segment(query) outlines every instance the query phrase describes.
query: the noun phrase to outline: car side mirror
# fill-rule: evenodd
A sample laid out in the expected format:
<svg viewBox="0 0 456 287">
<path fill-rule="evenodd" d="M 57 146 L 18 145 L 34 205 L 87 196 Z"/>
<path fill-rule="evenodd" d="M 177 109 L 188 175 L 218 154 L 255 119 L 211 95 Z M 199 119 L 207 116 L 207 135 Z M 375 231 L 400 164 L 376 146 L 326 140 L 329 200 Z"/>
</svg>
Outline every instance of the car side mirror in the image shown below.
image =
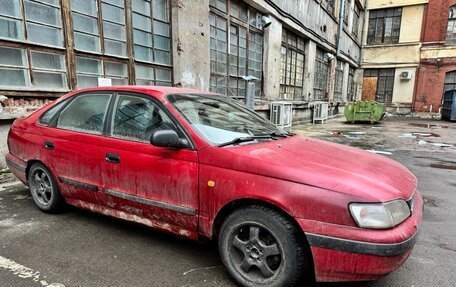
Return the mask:
<svg viewBox="0 0 456 287">
<path fill-rule="evenodd" d="M 187 140 L 185 140 L 181 139 L 175 131 L 171 129 L 166 129 L 162 130 L 157 130 L 152 133 L 150 140 L 151 144 L 155 146 L 161 147 L 182 148 L 187 146 Z"/>
</svg>

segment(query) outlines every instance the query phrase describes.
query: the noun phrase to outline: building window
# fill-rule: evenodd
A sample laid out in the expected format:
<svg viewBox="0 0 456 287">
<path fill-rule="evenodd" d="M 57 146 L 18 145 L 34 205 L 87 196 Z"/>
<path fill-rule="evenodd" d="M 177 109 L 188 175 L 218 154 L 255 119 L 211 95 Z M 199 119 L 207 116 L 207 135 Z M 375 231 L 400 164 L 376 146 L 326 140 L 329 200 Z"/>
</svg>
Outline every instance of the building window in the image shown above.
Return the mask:
<svg viewBox="0 0 456 287">
<path fill-rule="evenodd" d="M 67 81 L 65 59 L 63 55 L 45 52 L 31 51 L 32 67 L 33 82 L 35 87 L 45 88 L 52 89 L 58 89 L 67 88 Z"/>
<path fill-rule="evenodd" d="M 263 35 L 261 23 L 261 14 L 252 9 L 249 9 L 247 5 L 241 1 L 231 0 L 210 0 L 211 12 L 209 16 L 210 26 L 210 63 L 211 67 L 210 90 L 219 93 L 229 95 L 233 97 L 243 98 L 246 94 L 246 81 L 241 78 L 244 76 L 251 75 L 259 79 L 255 86 L 255 96 L 260 98 L 261 92 L 263 50 Z M 228 3 L 230 8 L 228 12 Z"/>
<path fill-rule="evenodd" d="M 401 24 L 402 8 L 393 8 L 389 9 L 370 10 L 369 15 L 368 35 L 367 42 L 369 44 L 393 44 L 399 42 L 400 28 Z"/>
<path fill-rule="evenodd" d="M 19 40 L 21 41 L 25 40 L 22 22 L 21 8 L 21 4 L 19 0 L 2 0 L 0 7 L 0 27 L 2 27 L 0 30 L 0 38 L 7 39 Z"/>
<path fill-rule="evenodd" d="M 137 64 L 135 65 L 136 73 L 136 85 L 148 85 L 167 86 L 171 86 L 172 84 L 171 70 L 169 69 L 154 67 Z"/>
<path fill-rule="evenodd" d="M 94 86 L 98 86 L 98 78 L 103 76 L 102 69 L 102 65 L 101 60 L 97 59 L 90 58 L 84 57 L 76 57 L 76 64 L 77 78 L 78 88 L 82 88 Z"/>
<path fill-rule="evenodd" d="M 321 4 L 323 8 L 324 7 L 331 15 L 334 15 L 335 0 L 321 0 Z"/>
<path fill-rule="evenodd" d="M 132 15 L 133 27 L 133 35 L 135 58 L 136 60 L 145 62 L 162 64 L 167 65 L 171 65 L 171 50 L 170 29 L 168 13 L 168 4 L 167 0 L 156 0 L 152 1 L 144 0 L 134 0 L 132 4 L 133 16 Z"/>
<path fill-rule="evenodd" d="M 63 36 L 61 18 L 61 11 L 59 1 L 31 0 L 2 0 L 0 7 L 0 38 L 16 40 L 22 41 L 27 40 L 27 42 L 49 46 L 63 47 Z M 24 7 L 25 17 L 25 22 L 21 13 L 21 6 Z M 28 35 L 26 40 L 24 35 Z"/>
<path fill-rule="evenodd" d="M 344 3 L 344 16 L 343 20 L 345 25 L 348 25 L 349 19 L 350 8 L 351 6 L 350 0 L 345 0 Z"/>
<path fill-rule="evenodd" d="M 104 48 L 104 53 L 108 55 L 124 57 L 126 56 L 126 42 L 125 23 L 125 19 L 124 0 L 101 0 L 102 10 L 102 24 L 103 28 Z"/>
<path fill-rule="evenodd" d="M 376 78 L 377 83 L 376 94 L 376 101 L 383 103 L 392 103 L 392 98 L 394 86 L 394 81 L 395 69 L 365 69 L 364 72 L 364 78 Z"/>
<path fill-rule="evenodd" d="M 126 41 L 124 0 L 101 0 L 101 9 L 99 9 L 97 0 L 72 0 L 71 3 L 72 8 L 75 49 L 79 51 L 92 52 L 98 53 L 102 52 L 107 55 L 122 57 L 126 57 Z M 100 42 L 100 35 L 103 35 L 102 46 Z M 101 22 L 99 19 L 99 10 L 101 10 Z"/>
<path fill-rule="evenodd" d="M 456 44 L 456 6 L 454 6 L 450 8 L 449 12 L 447 28 L 446 39 L 446 43 L 449 44 Z"/>
<path fill-rule="evenodd" d="M 360 10 L 356 2 L 355 1 L 354 10 L 353 19 L 352 34 L 357 40 L 359 36 L 360 14 Z"/>
<path fill-rule="evenodd" d="M 83 88 L 90 87 L 98 85 L 98 78 L 107 78 L 111 79 L 113 85 L 124 85 L 128 84 L 127 69 L 127 63 L 117 62 L 92 58 L 77 56 L 76 59 L 76 64 L 77 78 L 78 88 Z"/>
<path fill-rule="evenodd" d="M 324 51 L 318 48 L 316 52 L 315 68 L 314 81 L 314 99 L 318 101 L 323 101 L 327 99 L 326 90 L 327 92 L 327 85 L 329 66 L 327 62 L 324 57 Z"/>
<path fill-rule="evenodd" d="M 349 69 L 348 83 L 347 92 L 347 99 L 350 103 L 351 102 L 355 101 L 355 84 L 354 79 L 355 69 L 351 67 Z"/>
<path fill-rule="evenodd" d="M 28 69 L 28 62 L 26 54 L 24 49 L 20 49 L 4 47 L 0 47 L 0 87 L 15 87 L 30 86 L 30 79 Z"/>
<path fill-rule="evenodd" d="M 341 61 L 337 61 L 335 77 L 334 97 L 334 101 L 341 102 L 343 101 L 343 81 L 344 67 L 344 63 Z"/>
<path fill-rule="evenodd" d="M 113 85 L 127 85 L 128 83 L 127 70 L 127 65 L 123 63 L 104 61 L 105 67 L 105 77 L 111 79 Z"/>
<path fill-rule="evenodd" d="M 444 91 L 453 90 L 455 90 L 456 88 L 456 71 L 454 71 L 446 73 L 445 78 Z"/>
<path fill-rule="evenodd" d="M 67 90 L 67 80 L 65 58 L 63 54 L 52 53 L 48 52 L 40 52 L 28 49 L 24 49 L 5 47 L 0 47 L 0 87 L 26 87 L 51 90 Z M 31 57 L 31 68 L 29 65 L 29 57 Z"/>
<path fill-rule="evenodd" d="M 282 99 L 295 100 L 303 100 L 303 83 L 304 61 L 304 40 L 292 33 L 282 29 L 281 63 L 280 70 L 280 94 Z"/>
<path fill-rule="evenodd" d="M 248 74 L 253 76 L 257 78 L 261 81 L 262 77 L 262 69 L 263 41 L 263 37 L 261 34 L 254 32 L 250 32 L 249 42 L 248 63 Z M 261 82 L 255 85 L 255 97 L 261 97 Z"/>
</svg>

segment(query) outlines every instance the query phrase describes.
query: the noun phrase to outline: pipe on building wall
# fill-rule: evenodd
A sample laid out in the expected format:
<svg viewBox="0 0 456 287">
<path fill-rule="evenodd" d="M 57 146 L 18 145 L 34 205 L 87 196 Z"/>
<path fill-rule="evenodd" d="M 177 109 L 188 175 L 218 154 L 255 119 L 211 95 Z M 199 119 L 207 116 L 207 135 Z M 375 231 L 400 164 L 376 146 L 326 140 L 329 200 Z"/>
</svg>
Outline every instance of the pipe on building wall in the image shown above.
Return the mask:
<svg viewBox="0 0 456 287">
<path fill-rule="evenodd" d="M 367 14 L 367 10 L 368 0 L 365 0 L 364 3 L 364 10 L 363 21 L 361 39 L 361 45 L 359 62 L 359 66 L 361 67 L 363 62 L 364 40 L 365 39 L 364 36 L 366 26 Z"/>
<path fill-rule="evenodd" d="M 340 7 L 338 32 L 337 51 L 336 55 L 340 57 L 342 37 L 343 29 L 344 21 L 343 23 L 345 11 L 345 1 L 348 1 L 346 0 L 341 0 L 340 3 Z"/>
</svg>

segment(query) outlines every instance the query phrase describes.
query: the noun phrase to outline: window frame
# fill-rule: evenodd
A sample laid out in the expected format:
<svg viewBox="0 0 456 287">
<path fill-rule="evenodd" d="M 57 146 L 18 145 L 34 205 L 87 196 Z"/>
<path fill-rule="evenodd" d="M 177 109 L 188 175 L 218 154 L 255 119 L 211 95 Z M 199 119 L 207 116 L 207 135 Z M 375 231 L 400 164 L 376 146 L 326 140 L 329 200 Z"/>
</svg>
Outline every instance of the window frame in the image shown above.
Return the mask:
<svg viewBox="0 0 456 287">
<path fill-rule="evenodd" d="M 314 101 L 327 101 L 328 99 L 328 88 L 329 76 L 330 70 L 329 72 L 330 67 L 329 63 L 325 59 L 324 55 L 326 51 L 322 49 L 317 47 L 317 49 L 315 59 L 315 60 L 314 83 L 312 88 L 314 93 L 313 97 Z M 326 81 L 324 87 L 319 85 L 321 84 L 317 81 L 317 76 L 324 76 Z M 324 93 L 323 97 L 316 97 L 317 95 L 316 91 L 319 91 Z M 325 72 L 323 73 L 318 70 L 320 66 L 324 68 Z M 319 54 L 321 54 L 321 58 L 320 59 Z"/>
<path fill-rule="evenodd" d="M 364 70 L 363 79 L 367 77 L 376 77 L 377 79 L 376 96 L 376 101 L 381 103 L 390 104 L 392 103 L 395 84 L 395 77 L 396 69 L 394 68 L 381 68 L 375 69 L 366 69 Z M 385 86 L 384 93 L 381 94 L 383 98 L 380 98 L 379 94 L 380 78 L 385 78 Z M 392 84 L 391 86 L 391 90 L 387 89 L 387 84 L 388 78 L 390 79 Z M 382 71 L 386 73 L 391 72 L 392 75 L 381 75 Z M 391 98 L 387 97 L 387 92 L 391 92 Z M 367 76 L 366 75 L 366 70 L 371 75 Z M 375 73 L 375 75 L 371 74 Z"/>
<path fill-rule="evenodd" d="M 374 9 L 369 11 L 369 19 L 367 29 L 367 41 L 366 39 L 368 45 L 380 45 L 397 44 L 399 43 L 402 23 L 403 7 L 396 7 L 384 9 Z M 387 36 L 386 28 L 388 19 L 391 19 L 391 35 Z M 378 29 L 381 29 L 381 37 L 377 35 Z M 397 35 L 392 35 L 396 32 L 394 31 L 397 30 Z M 401 12 L 399 13 L 396 14 L 397 10 Z M 388 13 L 392 13 L 392 15 L 388 15 Z M 398 22 L 394 22 L 398 20 Z"/>
<path fill-rule="evenodd" d="M 344 78 L 345 62 L 338 60 L 337 59 L 336 68 L 335 66 L 334 88 L 333 101 L 338 102 L 344 102 L 343 93 L 343 82 Z"/>
<path fill-rule="evenodd" d="M 445 44 L 450 45 L 456 45 L 456 5 L 453 5 L 449 7 L 447 21 L 445 36 Z M 452 33 L 453 37 L 449 37 L 449 27 L 451 23 L 452 25 Z"/>
<path fill-rule="evenodd" d="M 443 88 L 443 92 L 445 92 L 449 90 L 453 90 L 456 89 L 456 70 L 452 70 L 445 73 L 445 76 Z M 447 89 L 448 85 L 449 87 L 451 85 L 455 88 L 453 89 Z M 455 80 L 452 82 L 450 81 L 449 77 L 451 77 Z"/>
<path fill-rule="evenodd" d="M 355 68 L 354 68 L 350 66 L 349 69 L 348 77 L 347 94 L 347 101 L 349 102 L 353 102 L 355 99 L 355 83 L 354 79 L 355 73 Z"/>
<path fill-rule="evenodd" d="M 359 38 L 359 28 L 361 17 L 361 8 L 358 6 L 357 1 L 353 1 L 355 2 L 354 5 L 352 25 L 352 33 L 351 33 L 355 38 L 357 41 Z"/>
<path fill-rule="evenodd" d="M 26 44 L 36 45 L 44 47 L 49 47 L 57 49 L 64 50 L 65 48 L 65 40 L 63 18 L 63 13 L 61 3 L 57 4 L 52 4 L 42 0 L 18 0 L 15 2 L 19 3 L 19 15 L 15 16 L 6 14 L 0 14 L 0 18 L 6 19 L 10 21 L 14 21 L 20 29 L 20 37 L 18 38 L 0 37 L 1 40 L 11 41 Z M 40 6 L 45 6 L 58 11 L 56 19 L 58 20 L 59 24 L 52 24 L 46 23 L 42 21 L 30 19 L 27 18 L 27 6 L 26 2 L 34 4 Z M 54 44 L 35 41 L 30 39 L 29 24 L 41 27 L 44 27 L 54 29 L 58 31 L 57 35 L 60 41 L 56 46 Z M 20 25 L 17 23 L 20 22 Z"/>
<path fill-rule="evenodd" d="M 241 75 L 235 76 L 230 75 L 230 67 L 231 25 L 237 28 L 238 41 L 237 50 L 239 50 L 239 35 L 240 27 L 246 29 L 246 63 L 245 67 L 247 76 L 252 69 L 254 73 L 259 71 L 254 67 L 259 61 L 254 59 L 256 53 L 261 54 L 261 75 L 255 85 L 255 99 L 263 98 L 263 75 L 264 31 L 254 26 L 259 15 L 263 15 L 260 12 L 242 1 L 228 0 L 211 0 L 209 6 L 209 17 L 215 17 L 215 27 L 209 22 L 210 28 L 214 27 L 217 31 L 217 17 L 225 20 L 226 30 L 225 44 L 226 42 L 225 58 L 226 72 L 217 72 L 217 55 L 218 51 L 217 44 L 217 33 L 214 37 L 215 41 L 215 50 L 210 48 L 211 52 L 215 52 L 215 60 L 209 60 L 215 63 L 215 71 L 210 67 L 210 89 L 211 91 L 226 95 L 236 99 L 245 99 L 247 91 L 247 81 L 244 86 L 238 84 L 243 80 Z M 246 22 L 231 14 L 231 5 L 238 7 L 241 5 L 245 8 L 247 16 Z M 261 37 L 261 52 L 251 51 L 250 49 L 252 38 L 252 33 L 255 37 Z M 236 79 L 236 95 L 233 96 L 230 87 L 231 87 L 230 78 Z M 237 59 L 236 67 L 239 72 L 239 53 Z M 245 95 L 239 95 L 239 90 L 245 90 Z M 226 87 L 224 91 L 222 87 Z M 209 40 L 212 40 L 211 35 Z M 219 85 L 219 83 L 225 82 Z M 251 62 L 253 66 L 250 65 Z"/>
<path fill-rule="evenodd" d="M 304 93 L 303 89 L 304 85 L 305 57 L 305 40 L 294 33 L 285 29 L 282 29 L 281 52 L 281 56 L 280 79 L 279 83 L 280 87 L 279 95 L 285 100 L 304 101 Z M 303 55 L 302 63 L 301 80 L 300 78 L 301 85 L 297 85 L 298 79 L 298 55 Z M 292 94 L 291 93 L 292 98 L 285 98 L 284 95 L 287 94 L 288 88 L 293 88 L 294 90 Z M 301 95 L 296 99 L 296 89 L 301 89 Z M 296 43 L 295 45 L 290 43 L 291 36 Z M 294 71 L 289 70 L 289 66 L 294 67 Z M 294 84 L 289 83 L 289 79 L 288 77 L 289 75 L 291 80 Z M 282 53 L 282 48 L 286 49 L 285 50 L 285 54 Z M 284 64 L 284 69 L 282 69 L 282 64 Z M 290 77 L 293 73 L 294 77 Z M 287 60 L 290 59 L 291 63 Z M 285 76 L 282 76 L 284 72 Z M 293 60 L 295 61 L 293 65 Z"/>
<path fill-rule="evenodd" d="M 0 64 L 0 68 L 16 70 L 23 70 L 26 74 L 25 79 L 25 85 L 17 86 L 6 86 L 0 85 L 0 89 L 7 90 L 37 91 L 38 92 L 44 91 L 57 92 L 66 92 L 70 91 L 69 82 L 69 71 L 67 65 L 67 57 L 65 53 L 59 49 L 49 49 L 37 48 L 33 46 L 27 46 L 29 45 L 22 46 L 6 44 L 1 44 L 0 48 L 12 49 L 21 51 L 24 66 Z M 63 69 L 43 68 L 34 67 L 32 53 L 50 54 L 61 57 L 62 65 Z M 49 73 L 62 74 L 64 81 L 64 86 L 59 88 L 59 87 L 48 88 L 35 85 L 35 72 L 40 73 Z"/>
</svg>

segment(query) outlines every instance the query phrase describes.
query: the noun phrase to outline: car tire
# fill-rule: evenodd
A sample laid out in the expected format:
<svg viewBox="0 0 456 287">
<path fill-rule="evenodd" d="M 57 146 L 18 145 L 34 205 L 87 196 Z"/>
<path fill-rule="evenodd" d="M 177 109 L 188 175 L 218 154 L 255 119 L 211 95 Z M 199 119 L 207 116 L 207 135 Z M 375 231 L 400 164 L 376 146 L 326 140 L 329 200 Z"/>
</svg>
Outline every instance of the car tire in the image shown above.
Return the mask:
<svg viewBox="0 0 456 287">
<path fill-rule="evenodd" d="M 28 180 L 31 194 L 34 201 L 40 210 L 50 213 L 57 213 L 63 210 L 65 203 L 64 199 L 60 193 L 59 188 L 56 181 L 54 177 L 50 171 L 46 166 L 41 163 L 33 163 L 28 174 Z"/>
<path fill-rule="evenodd" d="M 242 286 L 262 286 L 266 287 L 285 286 L 295 286 L 305 274 L 307 263 L 306 248 L 303 237 L 289 220 L 280 213 L 265 207 L 256 205 L 242 208 L 231 213 L 222 224 L 218 238 L 219 252 L 223 263 L 234 280 Z"/>
</svg>

